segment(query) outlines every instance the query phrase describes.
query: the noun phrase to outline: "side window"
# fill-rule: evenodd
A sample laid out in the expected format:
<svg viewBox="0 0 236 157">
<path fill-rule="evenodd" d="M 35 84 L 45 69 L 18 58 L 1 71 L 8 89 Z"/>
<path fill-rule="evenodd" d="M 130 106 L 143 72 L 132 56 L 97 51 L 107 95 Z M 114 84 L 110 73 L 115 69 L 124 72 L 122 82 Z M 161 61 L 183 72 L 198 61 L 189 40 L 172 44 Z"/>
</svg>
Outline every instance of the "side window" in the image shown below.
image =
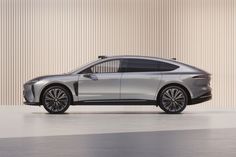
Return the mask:
<svg viewBox="0 0 236 157">
<path fill-rule="evenodd" d="M 174 70 L 178 68 L 178 66 L 171 64 L 159 61 L 143 59 L 127 59 L 125 62 L 125 72 L 144 72 L 161 71 L 170 71 Z"/>
<path fill-rule="evenodd" d="M 119 72 L 120 66 L 120 60 L 112 60 L 110 61 L 104 62 L 96 65 L 92 67 L 91 68 L 91 72 L 94 73 L 114 73 Z"/>
<path fill-rule="evenodd" d="M 157 71 L 157 63 L 156 61 L 141 59 L 127 59 L 126 62 L 126 70 L 124 71 L 129 72 L 146 72 Z"/>
<path fill-rule="evenodd" d="M 171 71 L 176 69 L 180 67 L 179 66 L 168 63 L 158 61 L 158 71 Z"/>
</svg>

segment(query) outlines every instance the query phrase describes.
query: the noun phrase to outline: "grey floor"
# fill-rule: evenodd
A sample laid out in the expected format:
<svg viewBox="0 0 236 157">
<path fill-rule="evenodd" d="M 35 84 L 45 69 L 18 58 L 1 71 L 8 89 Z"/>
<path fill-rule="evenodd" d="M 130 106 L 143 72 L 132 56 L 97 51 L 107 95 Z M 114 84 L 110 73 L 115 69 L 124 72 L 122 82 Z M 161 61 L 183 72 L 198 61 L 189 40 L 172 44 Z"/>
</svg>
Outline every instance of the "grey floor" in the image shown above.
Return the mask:
<svg viewBox="0 0 236 157">
<path fill-rule="evenodd" d="M 199 107 L 189 107 L 183 114 L 173 115 L 168 115 L 153 107 L 92 107 L 71 107 L 67 114 L 59 115 L 53 115 L 47 114 L 42 108 L 24 106 L 18 107 L 0 107 L 0 157 L 21 157 L 25 156 L 36 157 L 51 156 L 49 157 L 64 156 L 103 157 L 110 156 L 147 157 L 151 156 L 160 157 L 164 156 L 168 157 L 173 156 L 177 157 L 204 156 L 214 157 L 219 156 L 236 157 L 236 110 L 208 109 L 203 109 Z"/>
</svg>

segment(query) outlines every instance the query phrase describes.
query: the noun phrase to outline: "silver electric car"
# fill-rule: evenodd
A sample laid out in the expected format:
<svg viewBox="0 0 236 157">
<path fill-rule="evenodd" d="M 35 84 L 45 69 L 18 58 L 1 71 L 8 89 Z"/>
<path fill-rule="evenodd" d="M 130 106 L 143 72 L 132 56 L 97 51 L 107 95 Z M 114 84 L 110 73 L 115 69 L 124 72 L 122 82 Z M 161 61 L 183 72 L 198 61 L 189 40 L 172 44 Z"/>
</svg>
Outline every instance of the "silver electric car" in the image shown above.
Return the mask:
<svg viewBox="0 0 236 157">
<path fill-rule="evenodd" d="M 64 113 L 70 105 L 138 105 L 154 105 L 158 106 L 167 113 L 179 113 L 183 111 L 187 105 L 203 102 L 211 99 L 210 74 L 207 72 L 192 66 L 179 62 L 174 59 L 165 59 L 153 57 L 137 56 L 113 56 L 109 57 L 100 55 L 98 60 L 88 64 L 71 72 L 64 74 L 44 76 L 35 78 L 25 83 L 23 93 L 25 100 L 25 104 L 30 105 L 43 105 L 46 110 L 50 113 Z"/>
</svg>

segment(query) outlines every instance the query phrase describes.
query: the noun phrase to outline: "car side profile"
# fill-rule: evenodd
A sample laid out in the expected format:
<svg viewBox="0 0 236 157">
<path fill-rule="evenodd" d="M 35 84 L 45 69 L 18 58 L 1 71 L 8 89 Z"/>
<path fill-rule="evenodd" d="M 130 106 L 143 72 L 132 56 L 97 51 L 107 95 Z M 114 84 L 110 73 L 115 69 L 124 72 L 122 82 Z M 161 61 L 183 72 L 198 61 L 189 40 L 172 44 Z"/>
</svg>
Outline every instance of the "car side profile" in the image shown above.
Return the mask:
<svg viewBox="0 0 236 157">
<path fill-rule="evenodd" d="M 104 56 L 99 56 L 99 59 L 73 71 L 65 74 L 44 76 L 35 78 L 25 83 L 23 93 L 25 100 L 25 104 L 30 105 L 43 105 L 46 110 L 50 113 L 64 113 L 70 105 L 150 105 L 154 105 L 158 106 L 167 113 L 180 113 L 185 109 L 187 105 L 195 104 L 210 100 L 212 96 L 211 92 L 210 81 L 211 78 L 209 73 L 200 69 L 177 61 L 172 59 L 165 59 L 153 57 L 139 56 L 112 56 L 108 57 Z"/>
</svg>

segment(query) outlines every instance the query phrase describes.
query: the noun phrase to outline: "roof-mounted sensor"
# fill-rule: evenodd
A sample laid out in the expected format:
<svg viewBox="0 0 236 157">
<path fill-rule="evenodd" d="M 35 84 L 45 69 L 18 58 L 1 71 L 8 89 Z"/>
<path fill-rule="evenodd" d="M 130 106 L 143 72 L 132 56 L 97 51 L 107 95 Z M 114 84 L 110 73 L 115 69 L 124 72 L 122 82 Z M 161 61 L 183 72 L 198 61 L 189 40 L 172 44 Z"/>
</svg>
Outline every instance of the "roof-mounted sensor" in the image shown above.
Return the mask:
<svg viewBox="0 0 236 157">
<path fill-rule="evenodd" d="M 103 59 L 107 58 L 107 56 L 98 56 L 99 59 Z"/>
</svg>

